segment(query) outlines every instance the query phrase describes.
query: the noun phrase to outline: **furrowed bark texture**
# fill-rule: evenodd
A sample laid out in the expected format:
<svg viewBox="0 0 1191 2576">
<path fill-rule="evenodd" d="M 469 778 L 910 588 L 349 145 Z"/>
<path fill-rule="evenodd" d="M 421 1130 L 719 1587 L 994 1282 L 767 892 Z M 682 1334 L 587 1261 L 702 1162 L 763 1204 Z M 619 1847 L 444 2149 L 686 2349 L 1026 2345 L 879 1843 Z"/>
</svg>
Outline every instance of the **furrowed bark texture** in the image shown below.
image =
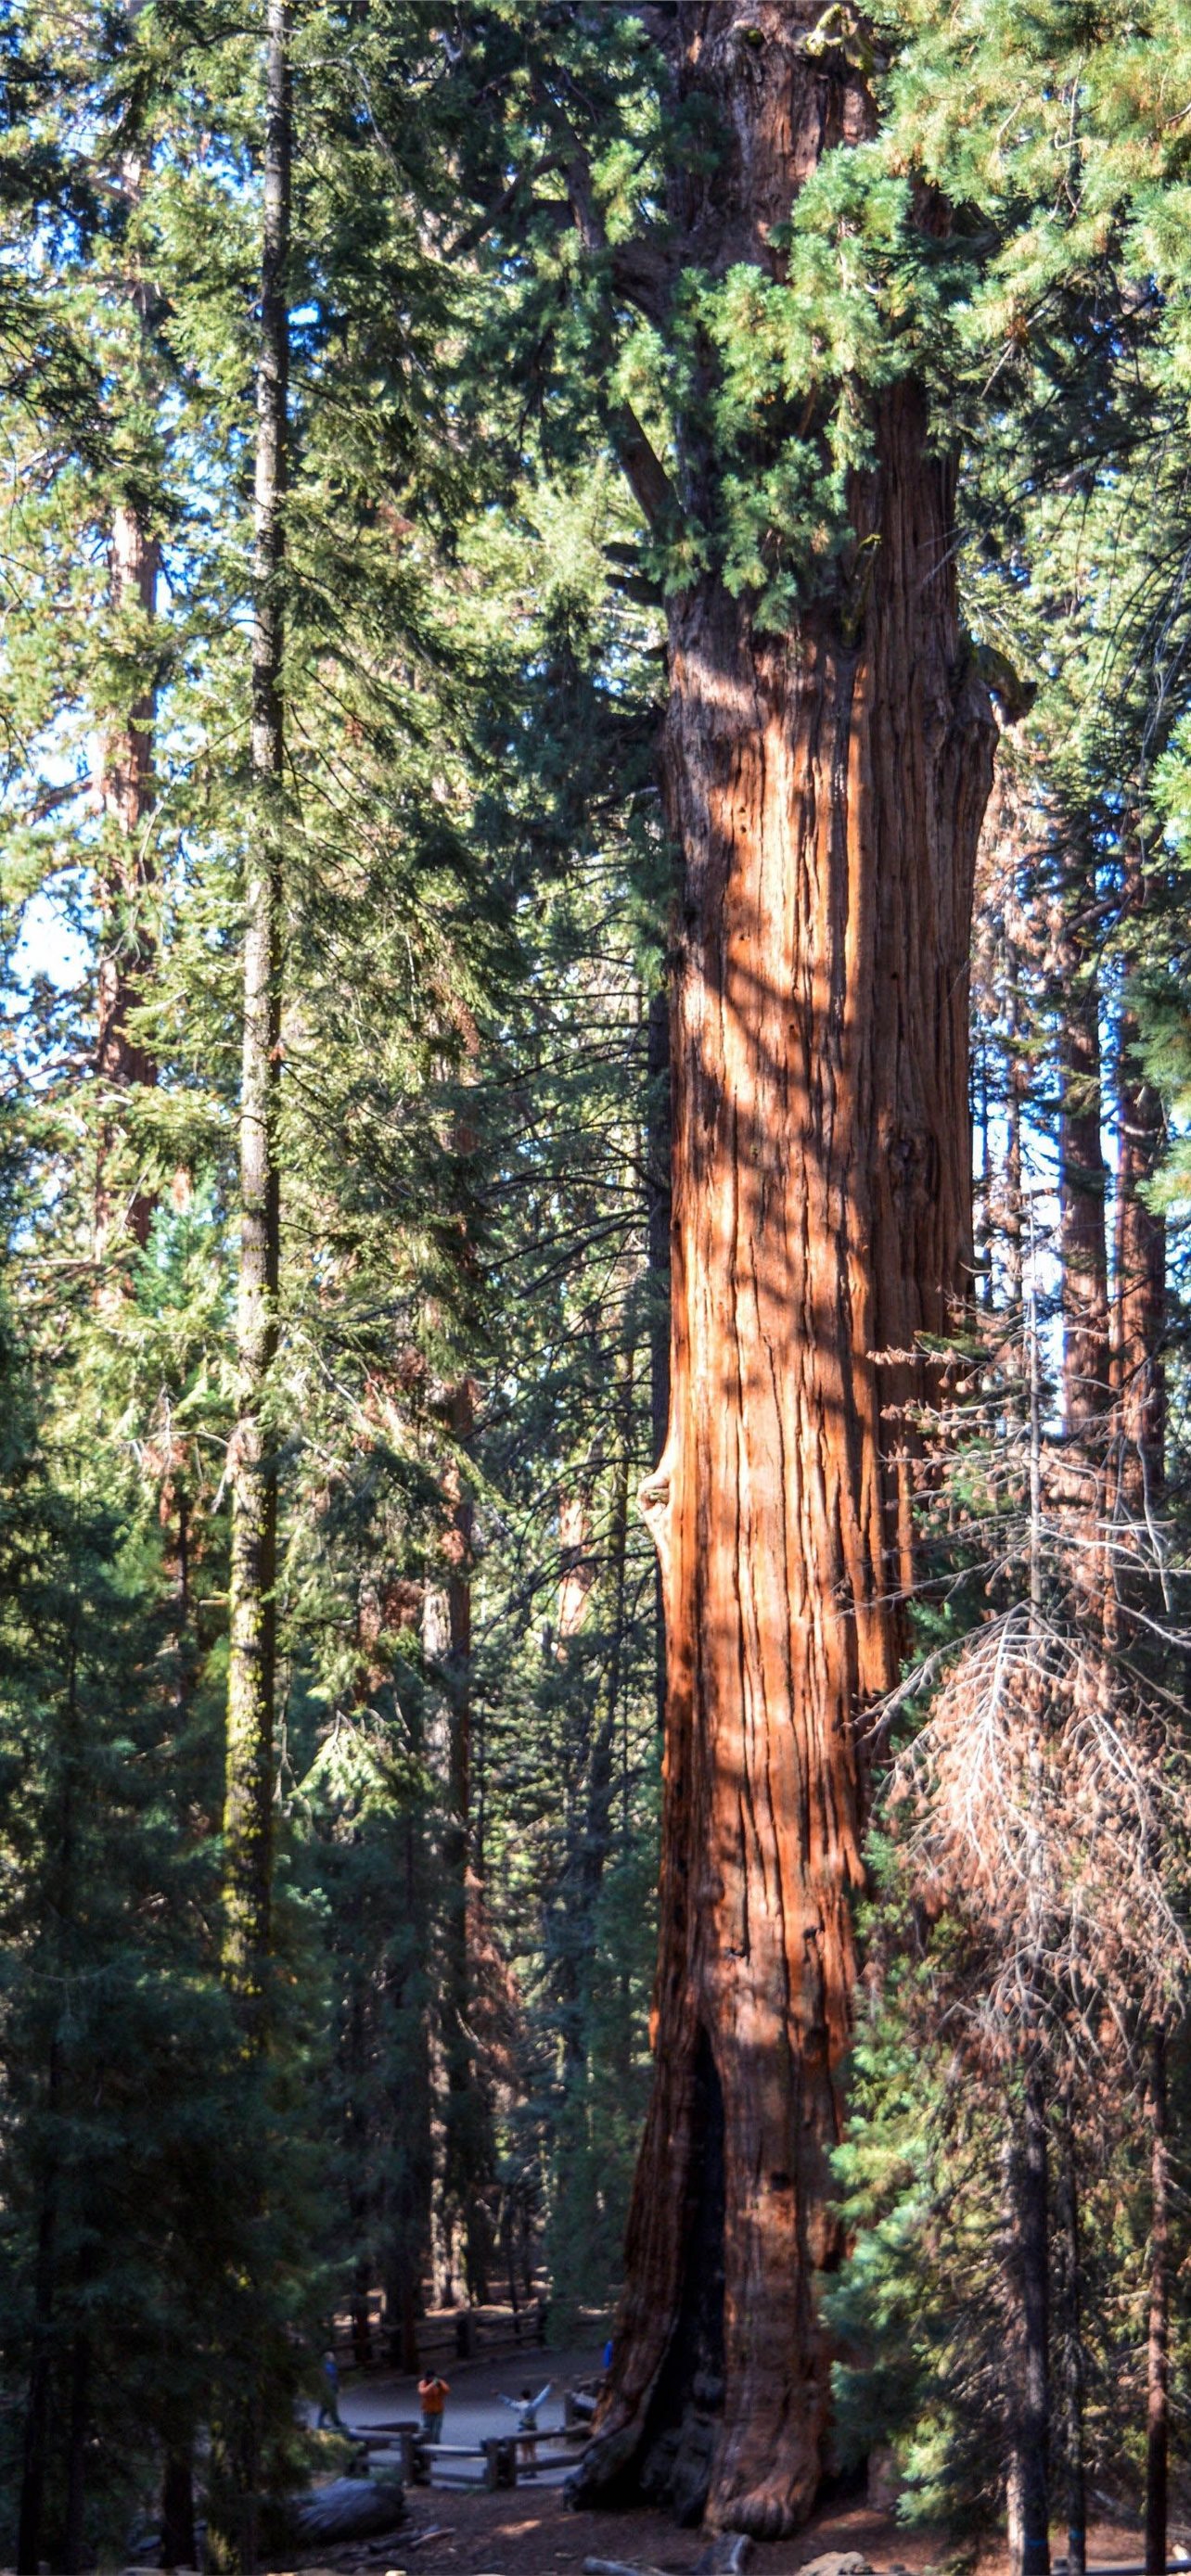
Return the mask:
<svg viewBox="0 0 1191 2576">
<path fill-rule="evenodd" d="M 232 1517 L 229 1598 L 230 1643 L 224 1832 L 225 1972 L 253 2045 L 263 2044 L 265 1994 L 271 1923 L 277 1477 L 263 1414 L 275 1351 L 279 1248 L 279 1178 L 275 1132 L 280 1026 L 281 819 L 284 755 L 282 574 L 288 363 L 288 319 L 285 276 L 289 238 L 291 119 L 287 0 L 268 0 L 267 101 L 255 480 L 252 766 L 257 793 L 245 891 L 240 1159 L 241 1223 L 237 1319 L 238 1415 L 231 1452 Z"/>
<path fill-rule="evenodd" d="M 673 1144 L 671 1399 L 667 1448 L 641 1499 L 661 1560 L 668 1658 L 660 1955 L 655 2001 L 655 2083 L 634 2190 L 613 2370 L 579 2492 L 585 2501 L 644 2487 L 692 2519 L 772 2537 L 810 2511 L 823 2467 L 830 2357 L 814 2309 L 814 2274 L 840 2252 L 828 2158 L 841 2132 L 840 2066 L 849 2038 L 855 1963 L 849 1898 L 861 1886 L 862 1778 L 855 1717 L 896 1679 L 899 1623 L 891 1596 L 909 1572 L 909 1511 L 897 1427 L 881 1418 L 924 1379 L 873 1357 L 946 1329 L 971 1241 L 966 982 L 975 845 L 991 776 L 993 728 L 984 692 L 971 679 L 955 608 L 951 468 L 926 452 L 922 401 L 904 386 L 883 402 L 877 467 L 851 495 L 856 548 L 840 588 L 782 638 L 754 632 L 747 608 L 711 580 L 673 602 L 664 765 L 669 819 L 683 862 L 671 997 Z M 825 145 L 869 131 L 870 108 L 857 74 L 809 60 L 793 40 L 819 11 L 729 5 L 683 11 L 686 86 L 709 92 L 732 142 L 714 197 L 689 209 L 692 257 L 768 262 L 768 235 Z"/>
</svg>

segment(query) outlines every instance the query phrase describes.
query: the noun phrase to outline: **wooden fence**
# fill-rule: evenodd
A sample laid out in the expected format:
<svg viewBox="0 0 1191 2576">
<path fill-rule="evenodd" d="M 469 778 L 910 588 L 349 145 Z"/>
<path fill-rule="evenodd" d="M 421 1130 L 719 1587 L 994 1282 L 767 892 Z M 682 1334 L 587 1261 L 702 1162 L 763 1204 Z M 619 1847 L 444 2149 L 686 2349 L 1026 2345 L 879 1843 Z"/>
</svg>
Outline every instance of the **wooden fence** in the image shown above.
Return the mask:
<svg viewBox="0 0 1191 2576">
<path fill-rule="evenodd" d="M 416 2323 L 416 2352 L 411 2352 L 400 2322 L 387 2317 L 383 2293 L 375 2292 L 352 2311 L 341 2311 L 334 2318 L 333 2348 L 337 2362 L 349 2367 L 403 2370 L 456 2367 L 461 2361 L 505 2359 L 545 2344 L 548 2309 L 542 2296 L 516 2310 L 495 2305 L 430 2311 Z"/>
<path fill-rule="evenodd" d="M 364 2428 L 353 2435 L 378 2463 L 399 2464 L 404 2485 L 433 2485 L 437 2469 L 439 2484 L 479 2484 L 491 2489 L 515 2488 L 521 2480 L 538 2477 L 544 2469 L 571 2466 L 580 2456 L 590 2433 L 586 2422 L 570 2422 L 555 2430 L 497 2435 L 471 2444 L 428 2442 L 422 2437 L 420 2424 L 411 2419 L 395 2419 Z"/>
</svg>

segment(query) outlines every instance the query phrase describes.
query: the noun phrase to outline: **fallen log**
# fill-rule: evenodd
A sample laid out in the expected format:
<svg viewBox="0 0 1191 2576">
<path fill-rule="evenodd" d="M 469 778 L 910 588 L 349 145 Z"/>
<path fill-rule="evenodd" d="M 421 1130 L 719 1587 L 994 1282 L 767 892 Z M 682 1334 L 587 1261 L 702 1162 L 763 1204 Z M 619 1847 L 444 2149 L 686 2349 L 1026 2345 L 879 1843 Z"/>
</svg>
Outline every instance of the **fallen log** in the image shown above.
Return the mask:
<svg viewBox="0 0 1191 2576">
<path fill-rule="evenodd" d="M 754 2545 L 748 2535 L 725 2533 L 716 2536 L 696 2562 L 691 2576 L 742 2576 L 753 2555 Z"/>
<path fill-rule="evenodd" d="M 649 2564 L 622 2562 L 617 2560 L 589 2557 L 584 2560 L 584 2576 L 662 2576 L 662 2571 Z"/>
<path fill-rule="evenodd" d="M 295 2536 L 304 2544 L 362 2540 L 394 2530 L 405 2517 L 405 2492 L 399 2484 L 368 2478 L 341 2478 L 303 2496 L 290 2499 L 287 2511 Z"/>
</svg>

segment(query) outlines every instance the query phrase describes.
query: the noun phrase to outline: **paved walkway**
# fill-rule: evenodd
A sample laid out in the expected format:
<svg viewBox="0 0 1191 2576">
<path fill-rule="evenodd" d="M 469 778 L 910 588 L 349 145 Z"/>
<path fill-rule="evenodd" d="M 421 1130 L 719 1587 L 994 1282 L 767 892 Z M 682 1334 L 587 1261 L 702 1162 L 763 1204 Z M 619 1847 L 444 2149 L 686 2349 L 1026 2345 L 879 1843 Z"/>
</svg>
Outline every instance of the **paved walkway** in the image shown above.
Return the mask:
<svg viewBox="0 0 1191 2576">
<path fill-rule="evenodd" d="M 561 2351 L 529 2347 L 524 2354 L 498 2362 L 481 2360 L 459 2363 L 442 2371 L 450 2387 L 443 2423 L 443 2443 L 471 2444 L 516 2430 L 516 2414 L 500 2400 L 505 2396 L 517 2399 L 527 2385 L 535 2397 L 548 2380 L 552 2391 L 538 2412 L 539 2430 L 560 2429 L 564 2420 L 563 2392 L 572 2381 L 593 2377 L 601 2368 L 601 2346 Z M 419 2419 L 416 2378 L 388 2372 L 345 2372 L 340 2387 L 340 2415 L 346 2430 L 363 2430 L 394 2419 Z M 564 2475 L 562 2462 L 550 2474 Z M 446 2461 L 438 2475 L 451 2472 Z"/>
</svg>

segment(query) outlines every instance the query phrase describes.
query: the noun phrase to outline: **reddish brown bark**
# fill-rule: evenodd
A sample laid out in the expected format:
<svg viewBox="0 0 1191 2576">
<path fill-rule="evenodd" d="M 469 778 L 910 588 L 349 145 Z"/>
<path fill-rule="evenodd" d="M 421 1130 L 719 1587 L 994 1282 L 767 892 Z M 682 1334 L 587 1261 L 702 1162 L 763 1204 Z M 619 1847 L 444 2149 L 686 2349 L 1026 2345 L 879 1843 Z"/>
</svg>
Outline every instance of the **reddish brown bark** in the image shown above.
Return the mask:
<svg viewBox="0 0 1191 2576">
<path fill-rule="evenodd" d="M 98 787 L 103 810 L 112 827 L 97 890 L 105 937 L 98 971 L 96 1075 L 106 1102 L 98 1143 L 95 1204 L 96 1250 L 102 1257 L 117 1217 L 111 1175 L 118 1119 L 106 1106 L 112 1097 L 155 1082 L 157 1069 L 151 1051 L 132 1030 L 133 1017 L 144 996 L 155 952 L 147 911 L 154 871 L 147 828 L 154 798 L 153 739 L 155 708 L 152 692 L 146 692 L 104 730 Z M 132 507 L 118 505 L 112 523 L 110 588 L 112 606 L 118 617 L 148 619 L 154 615 L 161 546 Z M 132 1192 L 122 1214 L 127 1231 L 142 1247 L 147 1239 L 154 1206 L 153 1196 L 138 1185 Z"/>
<path fill-rule="evenodd" d="M 907 385 L 883 402 L 878 466 L 851 494 L 855 546 L 838 586 L 783 637 L 756 633 L 747 608 L 711 579 L 672 600 L 664 771 L 671 828 L 684 860 L 671 999 L 673 1146 L 671 1399 L 667 1448 L 641 1499 L 662 1560 L 668 1660 L 660 1952 L 655 2004 L 656 2076 L 632 2203 L 614 2366 L 581 2490 L 589 2498 L 639 2483 L 691 2518 L 772 2536 L 808 2513 L 821 2475 L 828 2410 L 828 2352 L 814 2312 L 814 2274 L 839 2255 L 829 2155 L 840 2134 L 840 2069 L 850 2030 L 854 1953 L 849 1898 L 861 1885 L 862 1780 L 855 1716 L 896 1678 L 899 1637 L 893 1595 L 908 1566 L 908 1510 L 896 1428 L 881 1419 L 922 1377 L 873 1360 L 947 1328 L 971 1239 L 966 982 L 974 855 L 991 772 L 993 724 L 964 649 L 955 606 L 952 469 L 926 449 L 924 405 Z M 689 35 L 682 78 L 710 98 L 732 143 L 716 174 L 716 239 L 703 192 L 687 207 L 692 258 L 769 260 L 768 237 L 825 144 L 867 131 L 869 108 L 857 74 L 821 69 L 792 39 L 819 11 L 724 3 L 679 15 Z"/>
</svg>

